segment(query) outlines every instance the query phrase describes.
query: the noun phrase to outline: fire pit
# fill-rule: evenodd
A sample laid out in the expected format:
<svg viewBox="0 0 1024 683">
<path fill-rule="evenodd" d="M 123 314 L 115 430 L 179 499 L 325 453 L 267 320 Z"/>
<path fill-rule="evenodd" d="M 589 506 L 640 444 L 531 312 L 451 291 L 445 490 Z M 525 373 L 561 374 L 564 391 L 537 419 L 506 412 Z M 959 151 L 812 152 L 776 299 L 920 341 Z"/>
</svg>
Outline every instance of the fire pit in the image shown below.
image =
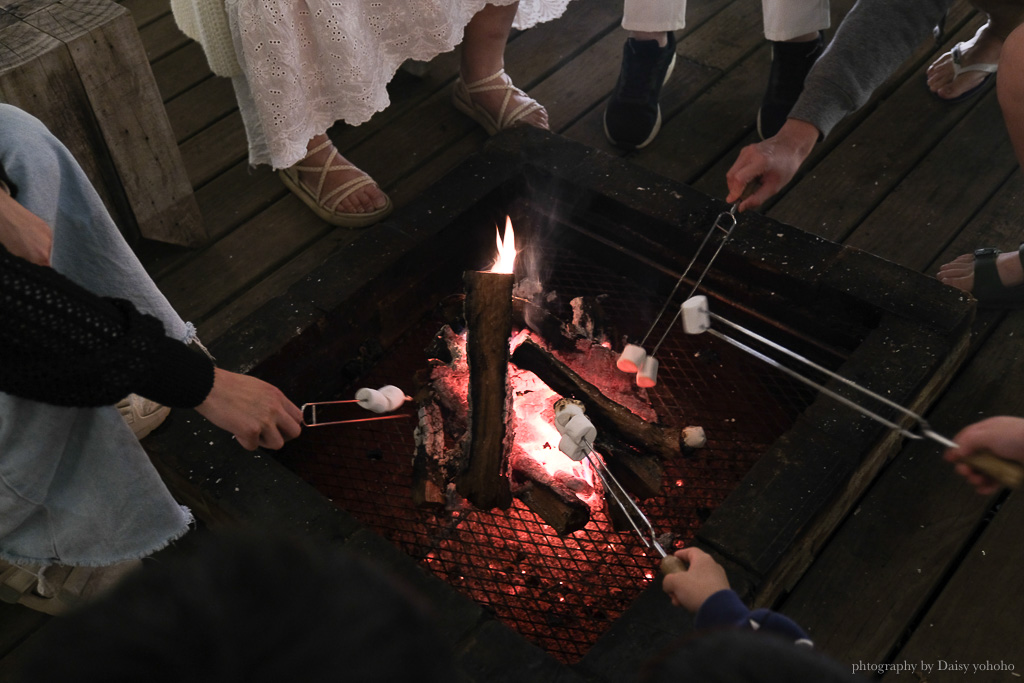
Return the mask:
<svg viewBox="0 0 1024 683">
<path fill-rule="evenodd" d="M 243 367 L 276 384 L 299 402 L 351 397 L 357 387 L 395 384 L 410 392 L 452 295 L 463 292 L 462 272 L 486 268 L 494 252 L 494 228 L 510 216 L 547 289 L 568 297 L 600 297 L 607 327 L 618 332 L 616 343 L 641 336 L 724 205 L 694 191 L 538 130 L 506 132 L 393 220 L 373 230 L 236 328 L 213 352 L 228 367 Z M 566 679 L 579 669 L 596 679 L 619 680 L 668 639 L 688 629 L 688 621 L 654 586 L 657 563 L 633 533 L 613 530 L 605 514 L 595 514 L 582 530 L 561 536 L 518 500 L 507 510 L 480 510 L 461 501 L 427 510 L 413 504 L 414 418 L 310 429 L 275 460 L 249 458 L 195 417 L 175 416 L 171 427 L 152 441 L 155 459 L 200 515 L 289 523 L 375 555 L 424 586 L 446 613 L 448 632 L 464 646 L 463 666 L 481 680 Z M 697 543 L 719 555 L 741 595 L 767 605 L 798 577 L 828 534 L 899 443 L 898 435 L 807 389 L 759 361 L 708 337 L 688 337 L 665 323 L 658 385 L 646 394 L 661 425 L 705 427 L 707 447 L 665 462 L 662 488 L 640 503 L 658 531 L 673 533 L 670 544 Z M 718 312 L 920 413 L 938 393 L 965 353 L 973 307 L 929 278 L 755 215 L 745 215 L 702 285 Z M 414 569 L 418 564 L 445 583 Z"/>
</svg>

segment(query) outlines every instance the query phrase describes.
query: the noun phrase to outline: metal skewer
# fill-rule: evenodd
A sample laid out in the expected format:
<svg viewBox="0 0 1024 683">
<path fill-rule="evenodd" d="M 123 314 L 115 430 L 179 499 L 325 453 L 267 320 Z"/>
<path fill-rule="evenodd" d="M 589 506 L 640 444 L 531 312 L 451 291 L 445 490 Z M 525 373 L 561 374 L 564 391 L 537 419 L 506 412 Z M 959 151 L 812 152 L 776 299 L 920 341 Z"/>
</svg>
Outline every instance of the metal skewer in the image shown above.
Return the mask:
<svg viewBox="0 0 1024 683">
<path fill-rule="evenodd" d="M 318 427 L 342 424 L 348 424 L 386 420 L 405 418 L 410 416 L 407 414 L 396 414 L 373 417 L 360 418 L 323 422 L 317 421 L 317 406 L 341 403 L 356 402 L 354 401 L 331 401 L 333 402 L 311 403 L 303 404 L 300 409 L 303 417 L 303 425 L 307 427 Z M 308 406 L 310 409 L 311 420 L 306 420 L 306 409 Z"/>
<path fill-rule="evenodd" d="M 406 417 L 408 415 L 391 415 L 379 417 L 338 420 L 326 422 L 320 422 L 317 415 L 318 407 L 325 406 L 356 403 L 369 411 L 377 413 L 389 412 L 396 409 L 406 401 L 411 400 L 402 390 L 393 385 L 386 385 L 377 390 L 366 388 L 360 388 L 356 393 L 356 398 L 352 399 L 304 403 L 301 408 L 304 426 L 324 426 L 342 424 L 348 424 Z M 311 418 L 307 422 L 306 417 L 306 408 L 310 409 Z"/>
<path fill-rule="evenodd" d="M 691 260 L 677 282 L 640 344 L 642 347 L 663 316 L 668 306 L 706 245 L 717 229 L 725 234 L 715 251 L 691 289 L 687 299 L 691 298 L 698 290 L 704 278 L 717 258 L 722 249 L 729 240 L 737 224 L 736 214 L 741 203 L 757 191 L 761 186 L 760 179 L 755 179 L 746 185 L 739 199 L 731 205 L 729 209 L 719 214 L 714 223 L 705 236 Z M 667 335 L 667 330 L 650 354 L 655 355 Z M 679 316 L 678 312 L 667 328 L 672 328 Z"/>
<path fill-rule="evenodd" d="M 737 224 L 736 214 L 742 202 L 756 192 L 761 185 L 759 179 L 755 179 L 746 185 L 740 198 L 727 210 L 719 214 L 676 283 L 639 344 L 626 344 L 616 364 L 619 369 L 625 372 L 637 373 L 637 385 L 643 387 L 654 387 L 657 382 L 658 361 L 656 355 L 678 317 L 678 311 L 649 355 L 643 347 L 664 316 L 669 306 L 682 284 L 686 279 L 713 235 L 720 230 L 723 234 L 722 239 L 694 283 L 687 299 L 695 294 L 723 248 L 730 238 Z"/>
<path fill-rule="evenodd" d="M 668 554 L 657 539 L 652 524 L 635 501 L 607 468 L 596 458 L 591 456 L 596 452 L 592 444 L 585 439 L 580 439 L 580 445 L 587 451 L 585 457 L 600 478 L 604 487 L 611 495 L 618 506 L 626 516 L 634 530 L 646 547 L 655 549 L 663 559 Z"/>
<path fill-rule="evenodd" d="M 934 431 L 923 416 L 822 366 L 787 348 L 712 312 L 707 309 L 706 297 L 692 297 L 679 309 L 684 318 L 684 330 L 690 334 L 707 332 L 778 369 L 793 378 L 811 387 L 835 400 L 913 440 L 930 440 L 947 448 L 960 448 L 954 441 Z M 763 353 L 732 337 L 710 327 L 709 320 L 714 320 L 748 336 L 777 351 L 876 401 L 897 411 L 913 422 L 914 429 L 901 425 L 805 376 Z M 1021 464 L 1003 459 L 991 453 L 972 453 L 961 460 L 966 464 L 1010 488 L 1017 488 L 1024 480 L 1024 468 Z M 688 322 L 685 310 L 695 311 L 693 318 Z"/>
</svg>

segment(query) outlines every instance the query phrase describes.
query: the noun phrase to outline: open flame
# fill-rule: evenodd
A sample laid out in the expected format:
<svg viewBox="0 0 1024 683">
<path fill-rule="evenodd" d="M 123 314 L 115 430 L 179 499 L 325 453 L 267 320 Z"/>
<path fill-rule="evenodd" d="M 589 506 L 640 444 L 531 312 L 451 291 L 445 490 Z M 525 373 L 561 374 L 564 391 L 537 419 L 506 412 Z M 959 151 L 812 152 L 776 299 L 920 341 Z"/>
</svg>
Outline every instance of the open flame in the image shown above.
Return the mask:
<svg viewBox="0 0 1024 683">
<path fill-rule="evenodd" d="M 507 215 L 504 237 L 496 230 L 497 257 L 494 263 L 488 272 L 513 274 L 516 252 L 515 237 L 511 221 Z"/>
</svg>

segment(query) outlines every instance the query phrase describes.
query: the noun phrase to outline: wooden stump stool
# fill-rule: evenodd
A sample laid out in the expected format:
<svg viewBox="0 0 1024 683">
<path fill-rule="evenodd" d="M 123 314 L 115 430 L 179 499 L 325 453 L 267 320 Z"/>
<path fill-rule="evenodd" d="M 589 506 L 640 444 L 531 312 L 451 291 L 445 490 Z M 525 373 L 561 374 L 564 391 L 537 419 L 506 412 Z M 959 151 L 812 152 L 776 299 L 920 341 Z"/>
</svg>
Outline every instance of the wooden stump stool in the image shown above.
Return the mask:
<svg viewBox="0 0 1024 683">
<path fill-rule="evenodd" d="M 127 9 L 109 0 L 28 0 L 16 3 L 0 1 L 0 100 L 19 107 L 42 120 L 76 157 L 124 233 L 179 245 L 196 246 L 206 241 L 206 233 L 167 115 L 134 21 Z"/>
</svg>

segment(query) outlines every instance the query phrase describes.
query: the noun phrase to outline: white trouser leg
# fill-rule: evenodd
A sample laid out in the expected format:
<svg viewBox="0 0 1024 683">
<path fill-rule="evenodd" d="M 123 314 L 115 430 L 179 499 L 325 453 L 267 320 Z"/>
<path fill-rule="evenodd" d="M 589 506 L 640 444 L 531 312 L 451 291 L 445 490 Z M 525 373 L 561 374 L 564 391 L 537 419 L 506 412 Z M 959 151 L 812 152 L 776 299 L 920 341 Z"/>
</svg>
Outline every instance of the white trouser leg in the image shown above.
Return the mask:
<svg viewBox="0 0 1024 683">
<path fill-rule="evenodd" d="M 649 32 L 673 31 L 685 28 L 686 0 L 624 0 L 622 27 L 630 31 Z"/>
<path fill-rule="evenodd" d="M 830 25 L 830 13 L 828 0 L 762 0 L 765 39 L 772 41 L 785 41 L 803 35 L 827 29 Z"/>
</svg>

